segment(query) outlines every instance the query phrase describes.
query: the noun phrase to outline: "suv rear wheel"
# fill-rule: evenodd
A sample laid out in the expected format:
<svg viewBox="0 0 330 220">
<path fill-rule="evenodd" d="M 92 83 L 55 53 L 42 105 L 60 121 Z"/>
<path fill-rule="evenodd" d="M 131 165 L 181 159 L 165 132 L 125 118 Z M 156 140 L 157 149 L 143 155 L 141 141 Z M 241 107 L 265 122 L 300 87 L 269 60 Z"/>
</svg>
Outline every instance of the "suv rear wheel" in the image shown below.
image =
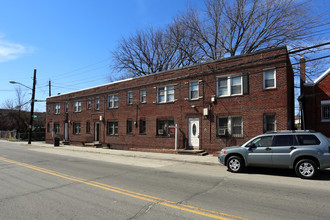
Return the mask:
<svg viewBox="0 0 330 220">
<path fill-rule="evenodd" d="M 228 159 L 227 163 L 227 167 L 230 172 L 237 173 L 242 172 L 244 169 L 244 163 L 241 157 L 237 156 L 232 156 Z"/>
<path fill-rule="evenodd" d="M 313 160 L 307 159 L 302 159 L 296 164 L 295 169 L 296 174 L 300 177 L 304 179 L 309 179 L 313 178 L 317 174 L 318 168 L 316 164 Z"/>
</svg>

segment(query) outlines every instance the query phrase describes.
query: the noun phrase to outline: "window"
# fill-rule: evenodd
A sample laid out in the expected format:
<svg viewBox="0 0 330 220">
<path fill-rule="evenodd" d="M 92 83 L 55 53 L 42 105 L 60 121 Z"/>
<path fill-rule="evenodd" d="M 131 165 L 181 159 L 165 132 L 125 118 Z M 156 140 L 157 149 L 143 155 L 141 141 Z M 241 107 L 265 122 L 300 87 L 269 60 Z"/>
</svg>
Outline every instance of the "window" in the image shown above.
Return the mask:
<svg viewBox="0 0 330 220">
<path fill-rule="evenodd" d="M 48 114 L 52 113 L 51 112 L 51 106 L 49 105 L 47 106 Z"/>
<path fill-rule="evenodd" d="M 128 92 L 127 97 L 127 104 L 133 104 L 133 92 L 129 91 L 131 92 Z"/>
<path fill-rule="evenodd" d="M 108 106 L 109 110 L 111 108 L 118 108 L 118 94 L 114 95 L 109 95 L 108 98 Z"/>
<path fill-rule="evenodd" d="M 297 135 L 298 141 L 300 146 L 301 145 L 318 145 L 320 144 L 320 140 L 314 135 Z"/>
<path fill-rule="evenodd" d="M 169 127 L 170 125 L 174 125 L 174 120 L 167 120 L 169 119 L 162 120 L 158 119 L 157 122 L 157 135 L 162 136 L 169 136 Z"/>
<path fill-rule="evenodd" d="M 166 86 L 162 87 L 158 87 L 157 92 L 157 102 L 160 103 L 173 102 L 174 100 L 174 86 Z"/>
<path fill-rule="evenodd" d="M 264 132 L 272 131 L 276 131 L 276 115 L 274 114 L 264 114 Z"/>
<path fill-rule="evenodd" d="M 144 119 L 140 119 L 139 128 L 139 133 L 142 134 L 146 134 L 146 120 Z"/>
<path fill-rule="evenodd" d="M 68 103 L 65 103 L 65 113 L 68 113 Z"/>
<path fill-rule="evenodd" d="M 73 123 L 73 134 L 80 134 L 81 132 L 81 123 Z"/>
<path fill-rule="evenodd" d="M 132 120 L 127 120 L 127 134 L 132 134 L 133 128 L 133 124 Z"/>
<path fill-rule="evenodd" d="M 199 97 L 199 86 L 198 82 L 190 82 L 189 87 L 189 99 L 198 99 Z"/>
<path fill-rule="evenodd" d="M 74 104 L 74 112 L 81 112 L 81 101 L 75 101 Z"/>
<path fill-rule="evenodd" d="M 255 144 L 256 147 L 268 147 L 272 145 L 272 142 L 273 136 L 261 136 L 263 137 L 259 137 L 255 139 L 251 142 L 249 142 Z"/>
<path fill-rule="evenodd" d="M 60 104 L 55 104 L 54 107 L 54 114 L 60 114 Z"/>
<path fill-rule="evenodd" d="M 91 101 L 92 100 L 88 99 L 86 104 L 87 104 L 86 108 L 87 106 L 87 109 L 91 109 Z"/>
<path fill-rule="evenodd" d="M 325 100 L 327 101 L 321 101 L 321 121 L 324 122 L 330 122 L 330 100 Z"/>
<path fill-rule="evenodd" d="M 53 127 L 54 131 L 55 134 L 59 134 L 60 132 L 60 124 L 58 123 L 54 123 L 54 129 Z"/>
<path fill-rule="evenodd" d="M 297 145 L 297 143 L 296 139 L 294 135 L 276 135 L 278 136 L 274 136 L 273 145 L 274 146 L 290 146 Z"/>
<path fill-rule="evenodd" d="M 100 101 L 99 97 L 96 97 L 95 100 L 95 110 L 99 110 L 100 105 Z"/>
<path fill-rule="evenodd" d="M 118 135 L 118 123 L 117 121 L 113 121 L 111 122 L 107 122 L 107 135 Z"/>
<path fill-rule="evenodd" d="M 276 70 L 274 69 L 270 69 L 268 70 L 264 70 L 263 75 L 263 88 L 266 89 L 272 88 L 276 88 Z"/>
<path fill-rule="evenodd" d="M 242 136 L 243 133 L 242 118 L 241 116 L 226 116 L 224 117 L 218 117 L 217 120 L 218 124 L 217 125 L 217 134 L 220 136 L 232 135 L 233 136 Z"/>
<path fill-rule="evenodd" d="M 243 77 L 241 76 L 228 76 L 226 77 L 218 78 L 217 83 L 217 94 L 219 97 L 224 96 L 240 95 L 243 94 Z"/>
<path fill-rule="evenodd" d="M 146 103 L 146 90 L 140 90 L 140 102 L 142 103 Z"/>
<path fill-rule="evenodd" d="M 86 133 L 90 133 L 90 122 L 86 122 Z"/>
</svg>

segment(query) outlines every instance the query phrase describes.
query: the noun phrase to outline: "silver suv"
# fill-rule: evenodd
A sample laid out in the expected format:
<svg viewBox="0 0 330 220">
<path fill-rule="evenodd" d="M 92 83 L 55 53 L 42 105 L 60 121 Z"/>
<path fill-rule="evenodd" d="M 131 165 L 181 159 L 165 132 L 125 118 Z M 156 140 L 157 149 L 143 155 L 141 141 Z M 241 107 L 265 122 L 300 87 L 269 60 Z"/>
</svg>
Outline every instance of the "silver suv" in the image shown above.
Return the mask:
<svg viewBox="0 0 330 220">
<path fill-rule="evenodd" d="M 320 133 L 312 131 L 279 131 L 277 132 L 266 133 L 253 138 L 241 146 L 235 147 L 230 147 L 222 149 L 218 157 L 219 162 L 227 166 L 228 170 L 235 173 L 243 171 L 246 167 L 264 167 L 285 168 L 294 169 L 297 175 L 302 178 L 309 179 L 314 177 L 320 169 L 330 168 L 330 140 Z"/>
</svg>

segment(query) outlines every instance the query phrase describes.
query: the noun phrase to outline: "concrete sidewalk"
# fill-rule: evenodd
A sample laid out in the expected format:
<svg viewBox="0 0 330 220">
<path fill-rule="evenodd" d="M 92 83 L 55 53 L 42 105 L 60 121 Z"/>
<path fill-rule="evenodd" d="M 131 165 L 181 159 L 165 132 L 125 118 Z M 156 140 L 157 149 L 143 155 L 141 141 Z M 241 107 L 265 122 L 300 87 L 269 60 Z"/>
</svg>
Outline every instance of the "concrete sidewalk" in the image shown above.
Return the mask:
<svg viewBox="0 0 330 220">
<path fill-rule="evenodd" d="M 193 155 L 183 155 L 179 154 L 161 153 L 148 152 L 132 151 L 122 150 L 108 149 L 100 148 L 86 147 L 71 145 L 61 145 L 55 148 L 54 145 L 43 142 L 32 142 L 30 146 L 25 142 L 14 142 L 19 143 L 29 146 L 43 147 L 56 149 L 63 150 L 96 153 L 131 157 L 146 158 L 162 160 L 171 161 L 190 163 L 208 165 L 219 165 L 217 157 L 210 155 L 203 156 Z"/>
</svg>

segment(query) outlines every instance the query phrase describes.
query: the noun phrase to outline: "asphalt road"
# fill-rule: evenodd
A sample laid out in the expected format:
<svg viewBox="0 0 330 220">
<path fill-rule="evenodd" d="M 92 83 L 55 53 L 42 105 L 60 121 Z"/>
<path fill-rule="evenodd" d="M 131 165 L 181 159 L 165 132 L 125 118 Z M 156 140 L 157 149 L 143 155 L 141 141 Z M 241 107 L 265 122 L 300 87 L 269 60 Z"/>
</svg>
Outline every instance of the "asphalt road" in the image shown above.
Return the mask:
<svg viewBox="0 0 330 220">
<path fill-rule="evenodd" d="M 330 213 L 330 170 L 323 171 L 317 180 L 303 180 L 296 177 L 293 171 L 283 170 L 272 170 L 250 169 L 247 173 L 239 174 L 231 174 L 222 166 L 203 165 L 179 162 L 109 155 L 103 155 L 84 152 L 61 151 L 57 149 L 37 147 L 5 142 L 0 142 L 0 219 L 329 219 Z"/>
</svg>

